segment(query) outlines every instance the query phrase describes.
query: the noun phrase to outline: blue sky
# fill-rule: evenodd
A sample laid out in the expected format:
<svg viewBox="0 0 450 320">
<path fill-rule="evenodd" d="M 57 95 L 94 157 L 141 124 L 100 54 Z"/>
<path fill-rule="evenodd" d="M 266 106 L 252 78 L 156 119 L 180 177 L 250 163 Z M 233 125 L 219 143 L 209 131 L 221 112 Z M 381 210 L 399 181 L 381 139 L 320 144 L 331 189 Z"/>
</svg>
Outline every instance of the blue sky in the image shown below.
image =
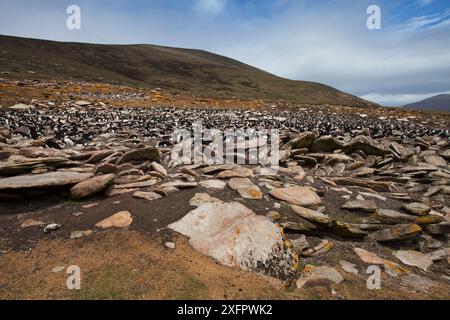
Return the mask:
<svg viewBox="0 0 450 320">
<path fill-rule="evenodd" d="M 75 41 L 99 43 L 146 43 L 202 49 L 228 56 L 287 78 L 320 82 L 333 86 L 339 89 L 387 105 L 401 105 L 442 93 L 450 93 L 450 0 L 444 0 L 324 0 L 320 1 L 304 0 L 190 0 L 62 0 L 0 0 L 0 34 L 4 34 L 64 41 Z M 66 7 L 75 3 L 81 8 L 82 28 L 75 31 L 66 29 Z M 374 4 L 381 8 L 382 29 L 369 31 L 366 26 L 367 7 Z"/>
</svg>

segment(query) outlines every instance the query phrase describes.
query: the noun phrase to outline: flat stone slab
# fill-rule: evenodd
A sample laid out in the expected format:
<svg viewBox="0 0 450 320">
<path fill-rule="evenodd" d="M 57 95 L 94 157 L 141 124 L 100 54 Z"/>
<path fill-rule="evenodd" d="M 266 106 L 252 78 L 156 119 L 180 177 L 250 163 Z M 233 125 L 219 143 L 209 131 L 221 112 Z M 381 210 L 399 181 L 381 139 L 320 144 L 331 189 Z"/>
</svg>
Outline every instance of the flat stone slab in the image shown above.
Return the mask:
<svg viewBox="0 0 450 320">
<path fill-rule="evenodd" d="M 115 176 L 114 174 L 109 174 L 107 175 L 97 176 L 84 181 L 77 184 L 71 190 L 71 197 L 76 200 L 87 198 L 96 194 L 103 190 L 113 183 Z"/>
<path fill-rule="evenodd" d="M 433 260 L 428 256 L 427 255 L 417 251 L 409 250 L 401 250 L 397 251 L 394 251 L 394 255 L 403 263 L 410 266 L 414 266 L 419 268 L 425 271 L 433 264 Z"/>
<path fill-rule="evenodd" d="M 0 179 L 0 190 L 4 191 L 7 190 L 15 190 L 22 189 L 41 188 L 61 186 L 72 185 L 79 183 L 88 179 L 94 175 L 91 173 L 63 172 L 52 172 L 48 173 L 36 175 L 25 175 L 2 179 Z"/>
<path fill-rule="evenodd" d="M 316 211 L 301 207 L 301 206 L 292 205 L 291 207 L 294 212 L 298 215 L 307 220 L 317 223 L 321 224 L 328 225 L 332 222 L 331 221 L 330 217 L 326 215 Z"/>
<path fill-rule="evenodd" d="M 222 190 L 225 188 L 226 184 L 226 183 L 221 180 L 213 179 L 211 180 L 205 180 L 200 182 L 199 184 L 203 187 L 209 189 L 213 189 Z"/>
<path fill-rule="evenodd" d="M 316 206 L 321 203 L 321 199 L 316 192 L 311 189 L 307 187 L 291 186 L 279 189 L 275 189 L 270 192 L 270 195 L 280 200 L 282 200 L 294 205 L 305 206 L 305 207 Z"/>
</svg>

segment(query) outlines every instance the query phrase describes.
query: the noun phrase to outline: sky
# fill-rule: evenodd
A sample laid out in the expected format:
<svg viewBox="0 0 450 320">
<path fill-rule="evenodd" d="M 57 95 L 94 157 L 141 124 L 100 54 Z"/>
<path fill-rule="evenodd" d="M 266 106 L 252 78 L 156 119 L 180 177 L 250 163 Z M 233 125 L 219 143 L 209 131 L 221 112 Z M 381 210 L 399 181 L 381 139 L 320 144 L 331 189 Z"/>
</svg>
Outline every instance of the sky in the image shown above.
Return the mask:
<svg viewBox="0 0 450 320">
<path fill-rule="evenodd" d="M 0 34 L 63 41 L 120 44 L 146 43 L 178 47 L 202 49 L 230 57 L 286 78 L 324 83 L 338 89 L 384 105 L 397 106 L 424 99 L 441 93 L 450 93 L 450 0 L 240 0 L 13 0 L 0 0 Z M 65 11 L 69 5 L 78 5 L 81 10 L 81 30 L 70 30 L 65 26 L 69 14 Z M 381 29 L 371 30 L 367 29 L 367 8 L 371 5 L 377 5 L 381 11 Z"/>
</svg>

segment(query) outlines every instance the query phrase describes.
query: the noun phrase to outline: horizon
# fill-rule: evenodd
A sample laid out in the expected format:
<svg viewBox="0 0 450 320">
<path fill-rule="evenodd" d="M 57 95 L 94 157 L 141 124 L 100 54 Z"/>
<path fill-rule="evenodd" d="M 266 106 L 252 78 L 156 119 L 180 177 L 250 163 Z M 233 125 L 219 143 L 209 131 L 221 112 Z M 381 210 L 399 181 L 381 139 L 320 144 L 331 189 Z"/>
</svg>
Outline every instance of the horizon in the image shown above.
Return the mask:
<svg viewBox="0 0 450 320">
<path fill-rule="evenodd" d="M 19 0 L 12 3 L 1 0 L 0 5 L 0 33 L 5 35 L 55 41 L 121 45 L 146 44 L 202 50 L 229 57 L 284 78 L 322 83 L 362 98 L 387 106 L 401 106 L 442 94 L 450 94 L 450 36 L 450 4 L 442 0 L 429 0 L 399 1 L 394 4 L 387 1 L 362 1 L 356 5 L 348 1 L 326 1 L 319 4 L 308 1 L 294 1 L 288 0 L 251 2 L 247 0 L 195 0 L 187 2 L 154 0 L 150 2 L 138 0 L 131 3 L 119 0 L 107 4 L 96 1 L 30 1 Z M 68 15 L 65 9 L 74 3 L 81 8 L 82 25 L 80 30 L 69 30 L 64 26 Z M 371 4 L 377 4 L 381 10 L 381 30 L 369 30 L 365 24 L 369 16 L 366 9 Z"/>
</svg>

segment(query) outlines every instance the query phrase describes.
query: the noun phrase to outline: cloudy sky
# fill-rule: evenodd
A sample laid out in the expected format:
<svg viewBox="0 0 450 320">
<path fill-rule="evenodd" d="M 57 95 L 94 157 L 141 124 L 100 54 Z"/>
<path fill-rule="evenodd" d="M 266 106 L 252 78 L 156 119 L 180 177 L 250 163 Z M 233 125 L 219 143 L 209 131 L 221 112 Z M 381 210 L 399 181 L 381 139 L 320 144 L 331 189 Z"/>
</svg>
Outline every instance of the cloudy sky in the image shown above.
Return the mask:
<svg viewBox="0 0 450 320">
<path fill-rule="evenodd" d="M 361 97 L 387 105 L 401 105 L 442 93 L 450 93 L 450 0 L 444 0 L 273 0 L 27 0 L 0 0 L 0 34 L 66 41 L 127 44 L 147 43 L 190 48 L 199 48 L 231 57 L 281 76 L 293 79 L 321 82 Z M 66 29 L 67 7 L 74 4 L 81 8 L 81 30 L 70 30 Z M 369 5 L 378 5 L 381 9 L 382 30 L 368 30 L 366 22 L 369 16 L 367 9 Z"/>
</svg>

